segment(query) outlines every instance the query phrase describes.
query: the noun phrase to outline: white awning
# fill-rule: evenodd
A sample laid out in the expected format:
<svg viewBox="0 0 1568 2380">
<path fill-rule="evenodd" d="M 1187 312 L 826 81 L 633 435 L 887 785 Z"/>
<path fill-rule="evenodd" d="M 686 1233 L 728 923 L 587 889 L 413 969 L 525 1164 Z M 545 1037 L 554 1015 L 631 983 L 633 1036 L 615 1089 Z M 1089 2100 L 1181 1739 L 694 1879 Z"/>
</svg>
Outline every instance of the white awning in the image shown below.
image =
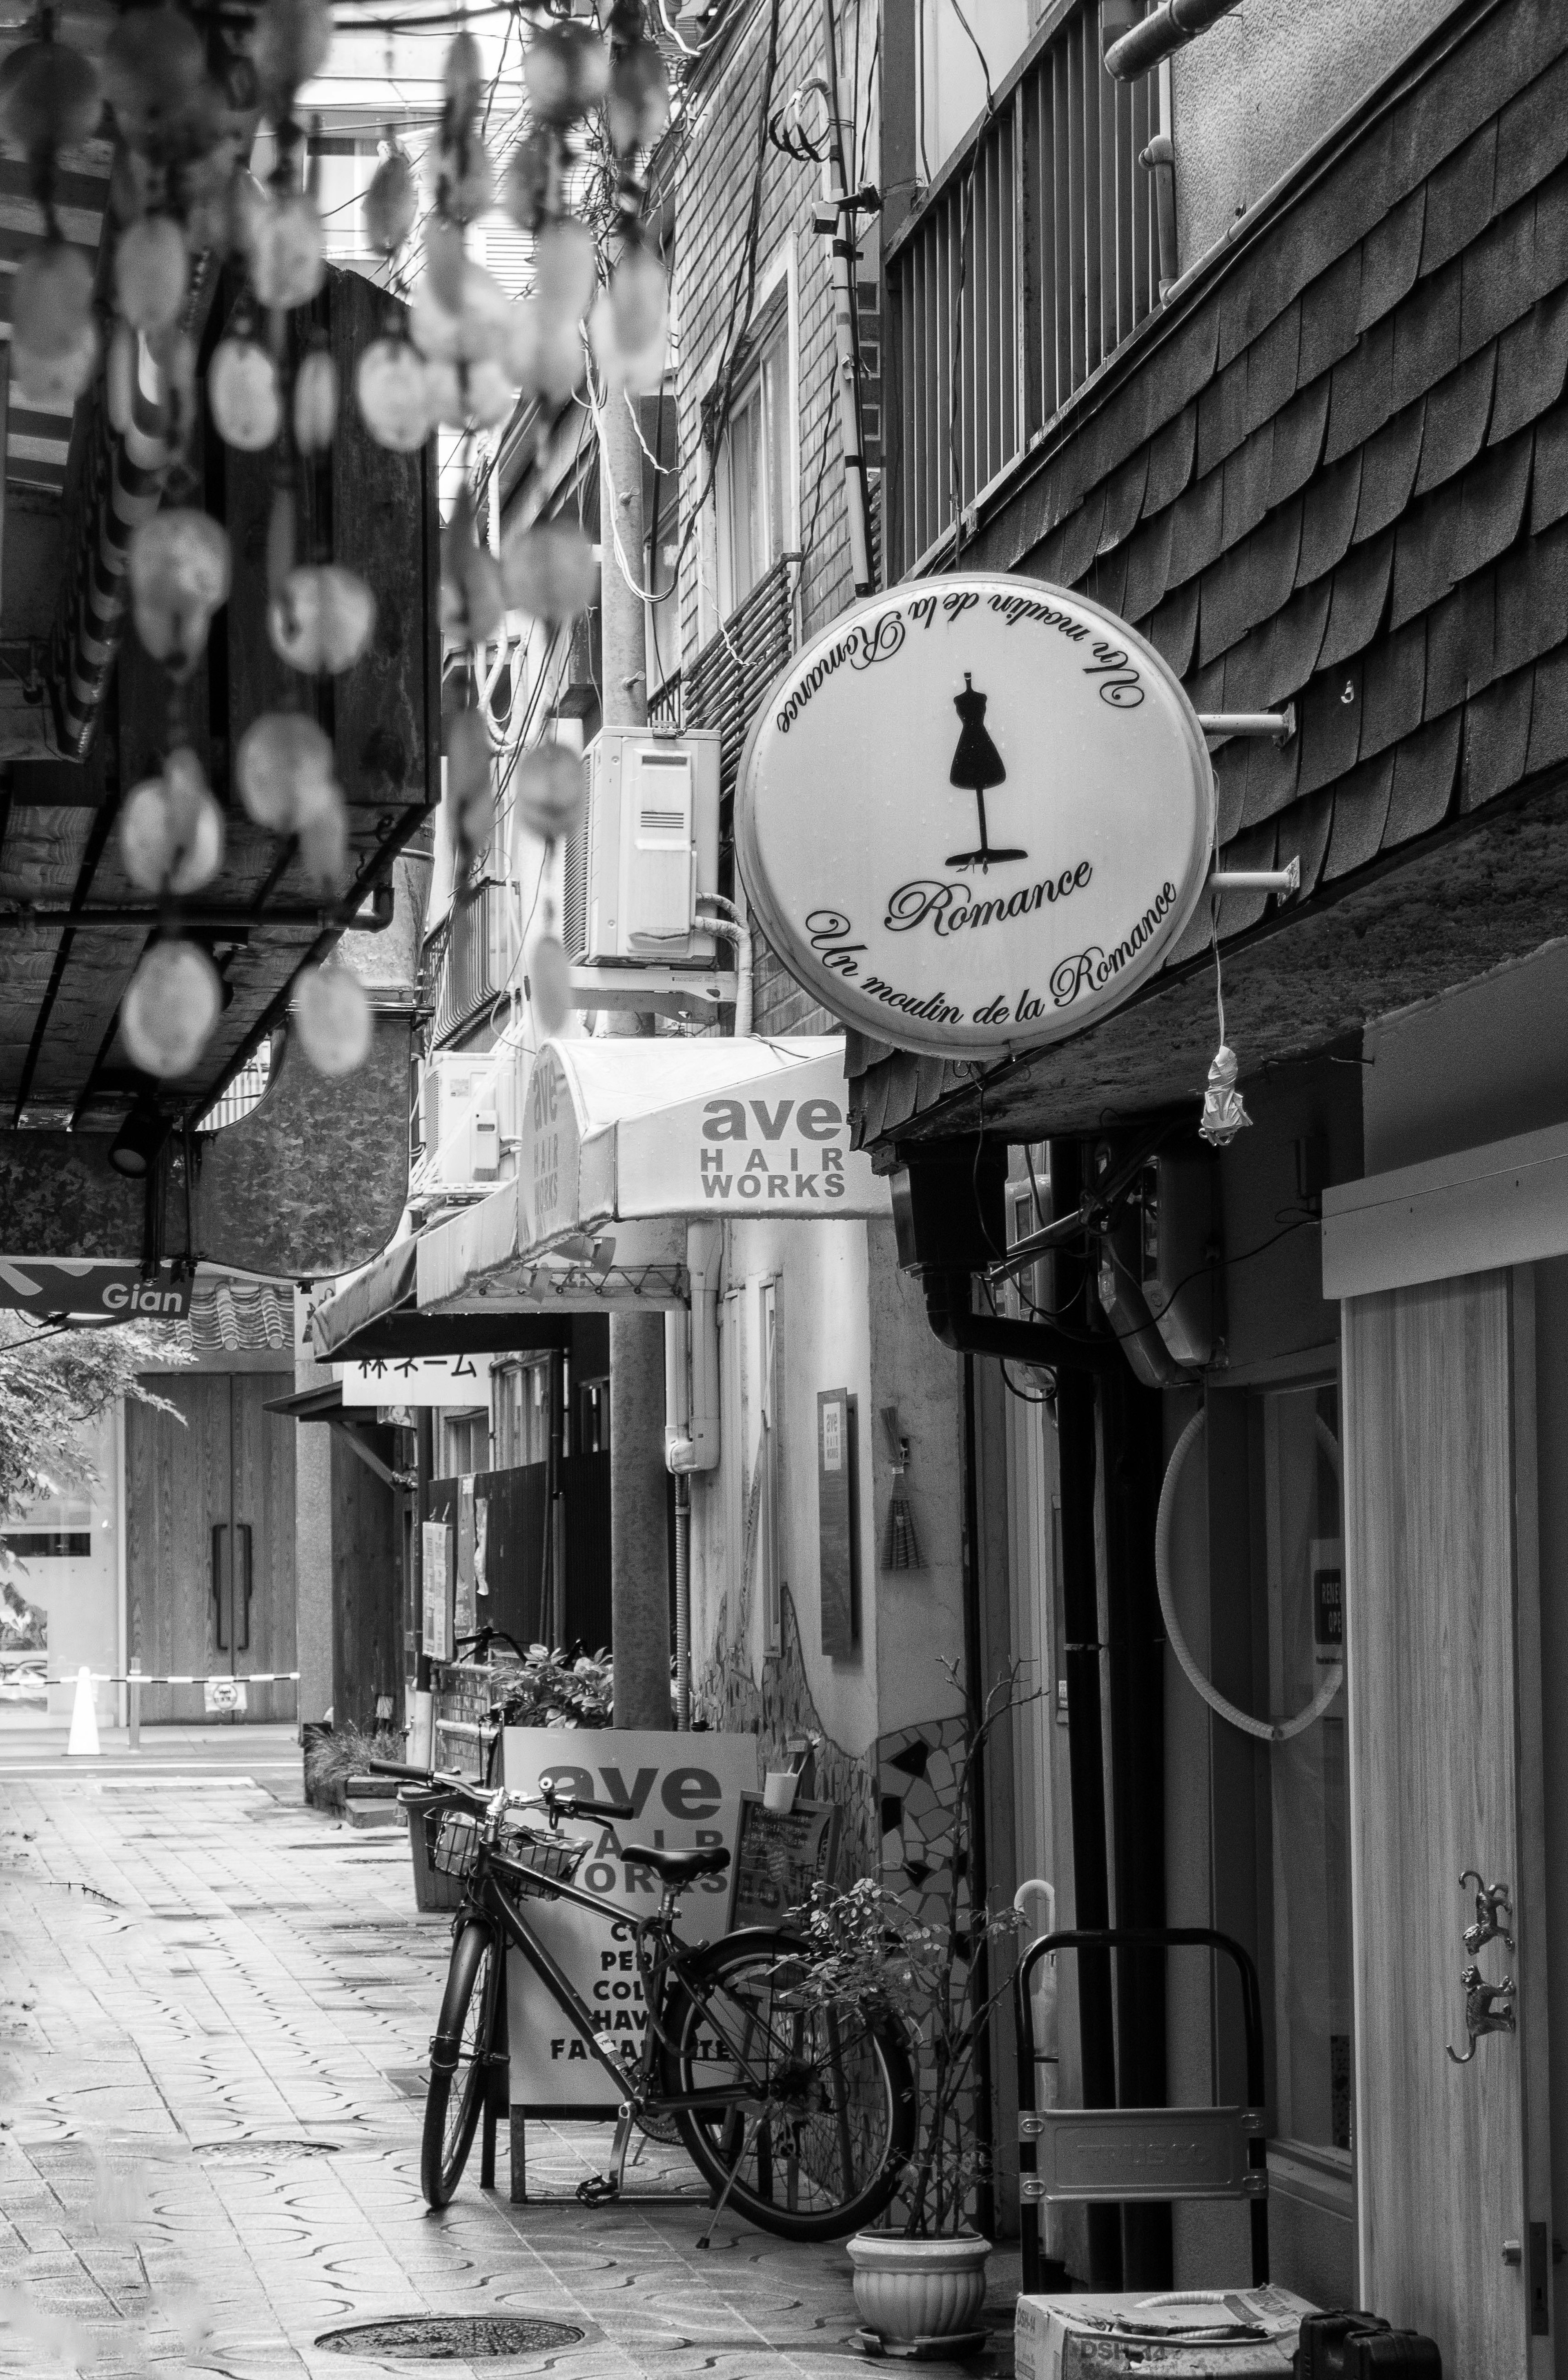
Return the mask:
<svg viewBox="0 0 1568 2380">
<path fill-rule="evenodd" d="M 686 1302 L 686 1222 L 754 1217 L 834 1220 L 886 1215 L 890 1192 L 864 1155 L 850 1149 L 842 1040 L 828 1038 L 657 1039 L 629 1038 L 548 1041 L 538 1053 L 524 1099 L 517 1180 L 419 1241 L 418 1301 L 421 1310 L 472 1310 L 492 1298 L 540 1307 L 675 1305 Z"/>
</svg>

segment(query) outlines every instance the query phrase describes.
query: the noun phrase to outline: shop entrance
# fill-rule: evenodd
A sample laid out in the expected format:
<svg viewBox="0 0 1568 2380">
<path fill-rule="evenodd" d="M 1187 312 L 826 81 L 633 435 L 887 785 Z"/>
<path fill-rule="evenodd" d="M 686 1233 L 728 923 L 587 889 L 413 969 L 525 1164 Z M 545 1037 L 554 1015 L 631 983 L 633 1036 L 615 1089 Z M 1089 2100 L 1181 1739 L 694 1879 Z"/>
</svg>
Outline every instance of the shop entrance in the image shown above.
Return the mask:
<svg viewBox="0 0 1568 2380">
<path fill-rule="evenodd" d="M 185 1372 L 151 1378 L 148 1384 L 175 1412 L 128 1402 L 126 1448 L 128 1648 L 147 1673 L 244 1678 L 296 1669 L 295 1531 L 295 1431 L 292 1420 L 264 1411 L 264 1402 L 293 1385 L 289 1373 L 213 1374 Z M 199 1722 L 209 1717 L 201 1686 L 144 1688 L 140 1710 L 144 1722 Z M 296 1717 L 297 1687 L 289 1684 L 249 1684 L 237 1724 Z"/>
<path fill-rule="evenodd" d="M 1512 2380 L 1550 2368 L 1550 2225 L 1542 1849 L 1540 1629 L 1536 1551 L 1534 1313 L 1531 1275 L 1496 1271 L 1348 1298 L 1343 1306 L 1347 1672 L 1349 1676 L 1361 2302 L 1438 2340 L 1445 2372 Z M 1483 2033 L 1462 2065 L 1446 2052 L 1467 2053 L 1465 1969 L 1495 1986 L 1512 1977 L 1517 2030 Z M 1508 1887 L 1507 1941 L 1465 1942 L 1477 1920 L 1477 1882 Z"/>
</svg>

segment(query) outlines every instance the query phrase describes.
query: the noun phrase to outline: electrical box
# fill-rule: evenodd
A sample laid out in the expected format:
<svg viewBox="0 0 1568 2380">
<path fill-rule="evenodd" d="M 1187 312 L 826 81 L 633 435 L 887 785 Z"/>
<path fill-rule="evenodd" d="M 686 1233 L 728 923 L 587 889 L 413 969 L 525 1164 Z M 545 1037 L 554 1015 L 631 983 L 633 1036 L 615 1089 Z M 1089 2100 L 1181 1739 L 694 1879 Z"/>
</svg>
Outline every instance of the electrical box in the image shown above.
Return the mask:
<svg viewBox="0 0 1568 2380">
<path fill-rule="evenodd" d="M 564 937 L 568 959 L 577 964 L 711 965 L 716 954 L 715 937 L 698 922 L 696 899 L 718 894 L 720 736 L 717 731 L 696 731 L 673 738 L 645 728 L 604 727 L 585 753 L 588 789 L 582 822 L 567 843 L 565 860 Z"/>
<path fill-rule="evenodd" d="M 512 1051 L 469 1053 L 439 1051 L 426 1066 L 419 1093 L 419 1136 L 423 1151 L 422 1184 L 468 1184 L 499 1181 L 516 1136 L 517 1060 Z"/>
</svg>

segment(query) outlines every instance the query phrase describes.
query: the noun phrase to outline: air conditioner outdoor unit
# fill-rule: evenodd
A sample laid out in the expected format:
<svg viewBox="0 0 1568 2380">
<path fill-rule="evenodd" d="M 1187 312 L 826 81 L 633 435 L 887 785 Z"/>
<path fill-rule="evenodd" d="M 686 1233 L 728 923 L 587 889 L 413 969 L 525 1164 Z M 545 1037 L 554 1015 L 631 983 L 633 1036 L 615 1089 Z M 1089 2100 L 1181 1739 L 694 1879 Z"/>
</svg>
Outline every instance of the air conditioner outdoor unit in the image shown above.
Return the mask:
<svg viewBox="0 0 1568 2380">
<path fill-rule="evenodd" d="M 517 1058 L 511 1051 L 471 1053 L 447 1051 L 436 1054 L 426 1066 L 420 1087 L 419 1135 L 423 1147 L 424 1182 L 460 1184 L 498 1181 L 503 1174 L 504 1143 L 516 1138 Z"/>
<path fill-rule="evenodd" d="M 603 728 L 586 752 L 588 792 L 582 822 L 568 843 L 565 862 L 564 937 L 568 958 L 576 964 L 711 966 L 716 955 L 715 938 L 697 921 L 696 898 L 717 893 L 721 739 L 717 731 L 694 731 L 674 738 L 646 729 L 613 726 Z"/>
</svg>

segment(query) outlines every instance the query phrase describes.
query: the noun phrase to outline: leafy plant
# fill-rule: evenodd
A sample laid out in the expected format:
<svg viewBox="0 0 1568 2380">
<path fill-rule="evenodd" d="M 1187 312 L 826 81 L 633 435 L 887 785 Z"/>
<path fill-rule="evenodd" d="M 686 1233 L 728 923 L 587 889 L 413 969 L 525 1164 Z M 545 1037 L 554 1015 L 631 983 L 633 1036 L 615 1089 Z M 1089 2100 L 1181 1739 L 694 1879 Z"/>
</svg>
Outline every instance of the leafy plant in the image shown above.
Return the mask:
<svg viewBox="0 0 1568 2380">
<path fill-rule="evenodd" d="M 307 1746 L 304 1764 L 307 1788 L 319 1792 L 331 1792 L 343 1787 L 350 1778 L 365 1774 L 370 1759 L 404 1761 L 407 1756 L 403 1731 L 388 1727 L 367 1730 L 350 1723 L 313 1736 Z"/>
<path fill-rule="evenodd" d="M 976 1912 L 970 1905 L 968 1881 L 985 1745 L 1000 1720 L 1032 1697 L 1018 1694 L 1015 1666 L 997 1684 L 954 1753 L 955 1781 L 946 1917 L 940 1925 L 923 1918 L 885 1884 L 865 1877 L 845 1887 L 818 1882 L 807 1909 L 795 1914 L 816 1954 L 803 1978 L 791 1969 L 795 1986 L 811 2001 L 853 2000 L 882 2007 L 903 2022 L 917 2055 L 921 2089 L 921 2119 L 917 2149 L 888 2226 L 918 2238 L 956 2232 L 965 2227 L 978 2187 L 991 2179 L 990 2154 L 976 2139 L 974 2115 L 980 2054 L 993 2012 L 1010 1989 L 1010 1961 L 997 1955 L 1013 1939 L 1022 1921 L 1011 1906 Z"/>
<path fill-rule="evenodd" d="M 553 1649 L 538 1642 L 528 1647 L 519 1665 L 497 1671 L 494 1707 L 505 1725 L 519 1727 L 608 1728 L 613 1720 L 613 1659 L 606 1649 L 591 1656 Z"/>
<path fill-rule="evenodd" d="M 147 1368 L 171 1369 L 193 1361 L 188 1332 L 181 1327 L 138 1321 L 109 1326 L 62 1329 L 17 1312 L 0 1312 L 0 1520 L 17 1520 L 40 1498 L 98 1485 L 98 1475 L 81 1442 L 82 1425 L 94 1421 L 122 1395 L 183 1420 L 175 1406 L 142 1384 L 137 1374 Z M 10 1560 L 0 1544 L 0 1567 Z"/>
</svg>

